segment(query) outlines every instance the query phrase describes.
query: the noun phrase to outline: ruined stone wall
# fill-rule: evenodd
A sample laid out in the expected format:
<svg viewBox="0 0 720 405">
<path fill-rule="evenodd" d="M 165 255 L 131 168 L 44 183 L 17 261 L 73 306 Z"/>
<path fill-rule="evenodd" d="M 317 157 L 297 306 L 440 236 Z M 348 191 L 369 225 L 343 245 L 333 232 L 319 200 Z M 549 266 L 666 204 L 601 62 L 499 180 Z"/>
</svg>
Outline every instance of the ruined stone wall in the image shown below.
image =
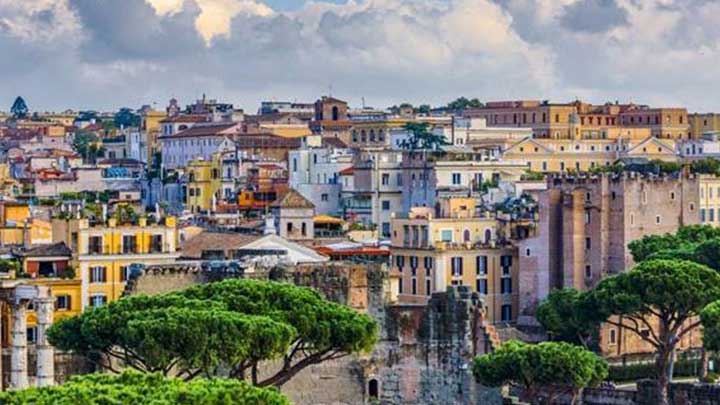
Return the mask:
<svg viewBox="0 0 720 405">
<path fill-rule="evenodd" d="M 700 405 L 720 405 L 720 385 L 696 383 L 675 383 L 670 385 L 669 396 L 669 403 L 673 405 L 683 405 L 687 404 Z M 653 405 L 658 404 L 654 381 L 648 380 L 638 381 L 637 405 Z"/>
<path fill-rule="evenodd" d="M 428 305 L 395 305 L 391 300 L 390 281 L 386 267 L 332 262 L 284 269 L 274 269 L 265 275 L 273 279 L 283 279 L 299 285 L 316 288 L 328 299 L 348 305 L 375 318 L 380 326 L 379 341 L 372 352 L 317 364 L 302 371 L 282 387 L 282 391 L 296 404 L 362 404 L 371 403 L 394 404 L 501 404 L 500 391 L 481 387 L 474 382 L 471 373 L 471 362 L 474 355 L 473 342 L 483 340 L 475 335 L 480 328 L 475 327 L 477 308 L 482 305 L 467 287 L 450 288 L 446 293 L 434 294 Z M 208 280 L 202 271 L 166 271 L 146 271 L 135 280 L 126 294 L 157 294 L 187 287 Z M 371 396 L 371 386 L 377 387 L 377 399 Z"/>
</svg>

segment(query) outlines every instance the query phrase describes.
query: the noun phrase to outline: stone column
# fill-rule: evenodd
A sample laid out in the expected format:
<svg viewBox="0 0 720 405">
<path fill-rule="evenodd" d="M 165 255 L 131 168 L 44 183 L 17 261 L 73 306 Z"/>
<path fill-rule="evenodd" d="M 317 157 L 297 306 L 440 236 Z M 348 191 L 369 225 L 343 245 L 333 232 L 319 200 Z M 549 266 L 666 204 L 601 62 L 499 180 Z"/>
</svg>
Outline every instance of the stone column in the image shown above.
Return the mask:
<svg viewBox="0 0 720 405">
<path fill-rule="evenodd" d="M 23 389 L 28 387 L 27 350 L 27 308 L 29 300 L 17 300 L 12 306 L 12 323 L 10 327 L 11 333 L 11 353 L 10 376 L 10 388 L 15 389 Z"/>
<path fill-rule="evenodd" d="M 54 368 L 54 348 L 49 343 L 47 337 L 47 331 L 53 322 L 54 300 L 52 296 L 39 297 L 35 302 L 37 314 L 37 339 L 36 344 L 37 366 L 37 386 L 40 387 L 54 385 L 55 381 Z"/>
</svg>

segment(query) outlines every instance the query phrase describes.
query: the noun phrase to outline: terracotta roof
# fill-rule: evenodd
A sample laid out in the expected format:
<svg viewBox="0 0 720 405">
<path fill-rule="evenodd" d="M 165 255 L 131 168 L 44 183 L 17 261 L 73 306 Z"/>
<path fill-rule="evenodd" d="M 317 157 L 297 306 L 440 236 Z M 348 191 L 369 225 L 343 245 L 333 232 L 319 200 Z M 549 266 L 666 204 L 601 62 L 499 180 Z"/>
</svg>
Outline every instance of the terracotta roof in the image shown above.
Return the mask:
<svg viewBox="0 0 720 405">
<path fill-rule="evenodd" d="M 166 118 L 160 121 L 160 123 L 192 123 L 207 122 L 209 118 L 205 115 L 199 115 L 180 115 Z"/>
<path fill-rule="evenodd" d="M 322 139 L 322 142 L 323 146 L 327 147 L 328 146 L 340 149 L 344 149 L 348 148 L 348 145 L 340 139 L 338 138 L 327 137 Z"/>
<path fill-rule="evenodd" d="M 181 257 L 184 258 L 201 259 L 203 251 L 216 250 L 221 250 L 225 252 L 229 250 L 239 249 L 263 236 L 237 233 L 209 232 L 203 232 L 185 241 L 180 243 Z"/>
<path fill-rule="evenodd" d="M 19 256 L 26 257 L 42 257 L 59 256 L 68 257 L 68 258 L 72 256 L 72 251 L 66 246 L 64 242 L 58 242 L 60 243 L 48 244 L 39 244 L 33 245 L 19 252 Z"/>
<path fill-rule="evenodd" d="M 352 175 L 354 171 L 353 166 L 346 168 L 340 171 L 339 172 L 340 175 Z"/>
<path fill-rule="evenodd" d="M 299 193 L 293 189 L 289 189 L 284 195 L 274 202 L 271 206 L 278 208 L 315 208 L 314 204 L 308 200 L 303 196 Z"/>
</svg>

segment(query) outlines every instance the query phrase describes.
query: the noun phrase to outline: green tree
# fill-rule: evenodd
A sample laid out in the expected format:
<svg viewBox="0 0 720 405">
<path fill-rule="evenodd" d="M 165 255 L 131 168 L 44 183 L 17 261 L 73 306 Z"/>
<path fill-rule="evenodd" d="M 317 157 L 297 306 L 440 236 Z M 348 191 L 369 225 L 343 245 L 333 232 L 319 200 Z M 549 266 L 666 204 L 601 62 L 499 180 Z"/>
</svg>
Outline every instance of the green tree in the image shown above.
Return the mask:
<svg viewBox="0 0 720 405">
<path fill-rule="evenodd" d="M 422 104 L 420 105 L 414 109 L 414 112 L 418 114 L 429 115 L 432 109 L 432 107 L 428 104 Z"/>
<path fill-rule="evenodd" d="M 249 405 L 289 405 L 290 403 L 286 397 L 274 389 L 253 387 L 245 382 L 226 379 L 198 379 L 188 382 L 173 378 L 166 378 L 159 374 L 149 374 L 132 371 L 127 371 L 119 375 L 107 374 L 92 374 L 72 377 L 69 381 L 63 384 L 44 388 L 33 388 L 16 391 L 8 391 L 0 393 L 0 403 L 8 405 L 22 405 L 26 404 L 43 405 L 107 405 L 112 404 L 127 405 L 144 403 L 158 405 L 193 405 L 197 404 L 210 405 L 240 404 Z"/>
<path fill-rule="evenodd" d="M 690 166 L 690 168 L 693 173 L 704 174 L 720 174 L 720 161 L 716 159 L 712 158 L 705 158 L 705 159 L 693 161 Z"/>
<path fill-rule="evenodd" d="M 592 316 L 582 311 L 581 306 L 582 293 L 573 289 L 566 288 L 551 292 L 548 296 L 539 306 L 536 313 L 536 318 L 546 330 L 550 333 L 553 340 L 558 340 L 581 345 L 586 348 L 590 348 L 594 343 L 599 331 L 599 325 L 592 320 Z"/>
<path fill-rule="evenodd" d="M 125 107 L 119 110 L 114 116 L 114 126 L 118 128 L 123 127 L 140 127 L 141 117 L 134 113 L 132 109 Z"/>
<path fill-rule="evenodd" d="M 559 394 L 570 393 L 574 399 L 581 388 L 596 386 L 607 377 L 608 367 L 605 361 L 595 354 L 578 346 L 562 342 L 545 342 L 533 345 L 515 341 L 509 341 L 493 352 L 476 358 L 473 365 L 473 373 L 477 381 L 483 385 L 495 387 L 511 384 L 523 389 L 522 399 L 538 404 L 543 403 L 552 403 Z M 541 398 L 540 394 L 547 394 L 547 398 Z"/>
<path fill-rule="evenodd" d="M 155 296 L 132 296 L 57 322 L 49 331 L 49 340 L 60 349 L 82 354 L 107 367 L 107 358 L 118 360 L 135 369 L 192 379 L 198 376 L 228 375 L 240 379 L 249 378 L 256 386 L 282 385 L 304 368 L 328 360 L 371 349 L 377 338 L 377 325 L 370 317 L 345 306 L 323 300 L 316 291 L 288 284 L 250 280 L 227 280 L 197 286 L 178 292 Z M 279 358 L 279 366 L 276 372 L 261 379 L 258 370 L 261 362 Z"/>
<path fill-rule="evenodd" d="M 703 345 L 705 349 L 713 351 L 720 351 L 720 301 L 715 301 L 704 308 L 700 314 L 703 330 Z"/>
<path fill-rule="evenodd" d="M 404 129 L 410 133 L 409 137 L 401 142 L 400 146 L 405 149 L 414 150 L 442 150 L 442 147 L 449 144 L 444 136 L 436 134 L 429 130 L 429 124 L 425 123 L 409 122 L 405 124 Z"/>
<path fill-rule="evenodd" d="M 102 157 L 104 154 L 104 148 L 99 138 L 95 133 L 83 131 L 80 131 L 74 135 L 73 146 L 76 151 L 82 156 L 84 160 L 93 163 L 95 163 L 98 157 Z"/>
<path fill-rule="evenodd" d="M 14 100 L 13 106 L 12 104 L 10 111 L 14 119 L 23 119 L 27 117 L 29 110 L 24 99 L 19 96 Z"/>
<path fill-rule="evenodd" d="M 602 280 L 596 288 L 584 294 L 582 301 L 583 311 L 594 314 L 596 323 L 605 322 L 633 333 L 657 350 L 656 375 L 661 404 L 668 404 L 667 391 L 672 372 L 672 361 L 676 345 L 689 332 L 699 326 L 700 322 L 697 317 L 705 306 L 720 298 L 720 273 L 697 263 L 681 260 L 663 260 L 655 259 L 643 262 L 627 272 Z"/>
<path fill-rule="evenodd" d="M 480 108 L 484 105 L 477 98 L 469 99 L 465 97 L 460 97 L 455 100 L 447 104 L 447 108 L 454 111 L 461 111 L 470 108 Z"/>
</svg>

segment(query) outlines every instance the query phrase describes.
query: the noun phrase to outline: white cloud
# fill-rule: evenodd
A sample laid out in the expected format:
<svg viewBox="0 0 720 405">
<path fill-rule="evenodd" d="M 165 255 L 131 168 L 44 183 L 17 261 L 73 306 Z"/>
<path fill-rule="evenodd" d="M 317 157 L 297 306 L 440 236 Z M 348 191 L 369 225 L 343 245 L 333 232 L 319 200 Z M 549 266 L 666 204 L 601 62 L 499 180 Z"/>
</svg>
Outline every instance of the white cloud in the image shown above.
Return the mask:
<svg viewBox="0 0 720 405">
<path fill-rule="evenodd" d="M 204 92 L 254 110 L 261 98 L 315 99 L 332 84 L 335 94 L 357 104 L 362 96 L 371 104 L 382 106 L 403 101 L 441 103 L 461 95 L 483 99 L 546 98 L 562 101 L 577 96 L 599 102 L 618 99 L 669 105 L 687 105 L 692 109 L 720 109 L 720 93 L 710 91 L 720 79 L 720 27 L 715 20 L 720 11 L 720 3 L 706 0 L 614 0 L 606 0 L 602 10 L 585 0 L 360 0 L 337 5 L 313 0 L 293 12 L 274 11 L 260 0 L 147 0 L 105 0 L 102 4 L 92 0 L 0 0 L 0 70 L 9 85 L 0 95 L 0 107 L 11 102 L 16 93 L 27 94 L 31 105 L 56 108 L 90 106 L 109 108 L 165 100 L 172 95 L 187 100 Z M 586 27 L 581 19 L 595 16 L 603 20 Z"/>
</svg>

